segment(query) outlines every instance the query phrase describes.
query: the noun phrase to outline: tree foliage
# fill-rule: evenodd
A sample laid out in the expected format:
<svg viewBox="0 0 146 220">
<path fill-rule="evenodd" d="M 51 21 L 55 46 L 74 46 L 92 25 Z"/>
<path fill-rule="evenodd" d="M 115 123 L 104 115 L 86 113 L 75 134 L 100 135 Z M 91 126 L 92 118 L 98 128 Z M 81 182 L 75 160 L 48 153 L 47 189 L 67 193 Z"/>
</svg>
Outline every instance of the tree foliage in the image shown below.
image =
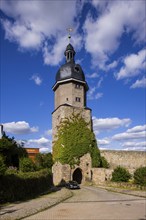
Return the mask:
<svg viewBox="0 0 146 220">
<path fill-rule="evenodd" d="M 90 153 L 92 160 L 92 166 L 95 167 L 99 167 L 101 164 L 100 151 L 99 151 L 94 133 L 88 128 L 88 124 L 78 113 L 77 115 L 73 114 L 70 118 L 66 118 L 61 122 L 59 127 L 58 129 L 58 133 L 56 137 L 56 140 L 53 146 L 53 160 L 55 161 L 59 161 L 63 164 L 70 164 L 71 166 L 75 164 L 79 164 L 80 157 L 87 153 Z"/>
<path fill-rule="evenodd" d="M 51 168 L 53 164 L 52 154 L 51 153 L 43 154 L 40 153 L 36 155 L 35 159 L 35 163 L 38 169 Z"/>
<path fill-rule="evenodd" d="M 20 171 L 25 172 L 34 172 L 36 169 L 36 167 L 34 163 L 30 158 L 24 158 L 26 157 L 20 159 L 20 166 L 19 167 Z"/>
<path fill-rule="evenodd" d="M 14 138 L 14 137 L 11 138 L 7 136 L 4 134 L 2 138 L 0 140 L 0 155 L 3 156 L 4 160 L 5 163 L 8 168 L 10 166 L 19 167 L 19 158 L 24 157 L 28 156 L 27 155 L 27 153 L 25 149 L 22 145 L 17 143 Z"/>
<path fill-rule="evenodd" d="M 4 161 L 3 157 L 0 155 L 0 176 L 4 174 L 6 170 L 7 169 L 5 164 Z"/>
</svg>

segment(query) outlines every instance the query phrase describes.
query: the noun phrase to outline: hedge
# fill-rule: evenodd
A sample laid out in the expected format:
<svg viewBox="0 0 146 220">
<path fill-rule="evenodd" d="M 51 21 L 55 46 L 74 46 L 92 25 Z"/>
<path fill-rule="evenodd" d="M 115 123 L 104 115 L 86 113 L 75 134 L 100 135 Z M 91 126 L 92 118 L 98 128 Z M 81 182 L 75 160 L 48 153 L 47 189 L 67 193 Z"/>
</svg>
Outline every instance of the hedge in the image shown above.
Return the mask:
<svg viewBox="0 0 146 220">
<path fill-rule="evenodd" d="M 27 200 L 28 199 L 33 198 L 45 192 L 53 185 L 52 182 L 52 176 L 51 172 L 46 169 L 44 170 L 38 171 L 36 172 L 22 173 L 6 175 L 1 176 L 0 187 L 0 203 L 11 202 L 23 200 Z"/>
</svg>

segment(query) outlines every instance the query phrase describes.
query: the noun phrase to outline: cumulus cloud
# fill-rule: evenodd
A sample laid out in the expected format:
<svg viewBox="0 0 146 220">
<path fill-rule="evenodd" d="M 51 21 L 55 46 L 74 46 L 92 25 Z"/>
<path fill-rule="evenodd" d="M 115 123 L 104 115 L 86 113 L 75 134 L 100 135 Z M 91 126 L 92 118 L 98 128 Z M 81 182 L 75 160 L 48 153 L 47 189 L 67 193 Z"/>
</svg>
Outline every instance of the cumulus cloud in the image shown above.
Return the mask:
<svg viewBox="0 0 146 220">
<path fill-rule="evenodd" d="M 45 135 L 51 136 L 52 134 L 52 129 L 47 130 L 45 131 Z"/>
<path fill-rule="evenodd" d="M 95 79 L 93 78 L 98 78 L 100 76 L 95 72 L 91 74 L 86 74 L 86 77 L 88 78 Z"/>
<path fill-rule="evenodd" d="M 42 153 L 49 153 L 50 151 L 50 149 L 48 148 L 43 147 L 39 149 L 39 152 Z"/>
<path fill-rule="evenodd" d="M 79 14 L 84 4 L 79 4 L 78 1 L 31 1 L 31 8 L 29 0 L 21 1 L 6 0 L 1 2 L 1 9 L 10 19 L 6 18 L 1 20 L 1 22 L 5 31 L 5 38 L 12 42 L 16 42 L 19 46 L 20 49 L 31 49 L 38 50 L 43 48 L 44 63 L 49 64 L 56 65 L 61 60 L 60 55 L 64 50 L 64 45 L 65 44 L 61 45 L 63 39 L 65 40 L 66 29 L 68 27 L 72 24 L 72 26 L 76 27 L 74 30 L 76 36 L 76 30 L 78 24 L 78 20 Z M 58 8 L 62 12 L 58 14 Z M 75 36 L 77 38 L 75 41 L 80 38 Z M 46 41 L 50 43 L 47 45 Z M 74 21 L 76 17 L 76 22 Z M 67 36 L 66 41 L 67 43 Z"/>
<path fill-rule="evenodd" d="M 92 18 L 92 14 L 88 14 L 84 25 L 85 39 L 85 47 L 87 51 L 91 54 L 93 63 L 94 66 L 98 66 L 102 69 L 106 69 L 105 66 L 109 59 L 110 55 L 116 51 L 120 44 L 120 40 L 121 36 L 125 33 L 131 33 L 135 42 L 145 42 L 145 1 L 120 1 L 91 1 L 96 10 L 100 11 L 100 15 L 96 18 Z"/>
<path fill-rule="evenodd" d="M 92 87 L 89 91 L 87 95 L 88 100 L 95 100 L 101 98 L 103 95 L 103 93 L 100 93 L 96 92 L 97 87 Z"/>
<path fill-rule="evenodd" d="M 139 88 L 145 88 L 146 86 L 146 79 L 144 76 L 143 78 L 139 80 L 140 79 L 136 80 L 137 81 L 133 84 L 132 84 L 130 88 L 132 89 Z"/>
<path fill-rule="evenodd" d="M 130 125 L 131 121 L 131 119 L 127 118 L 123 119 L 115 118 L 99 118 L 99 119 L 95 117 L 93 117 L 93 128 L 95 133 L 98 134 L 99 132 L 112 130 L 118 128 L 122 126 L 128 127 Z"/>
<path fill-rule="evenodd" d="M 137 126 L 136 126 L 132 128 L 127 130 L 128 133 L 138 132 L 145 131 L 146 129 L 146 125 L 139 125 Z"/>
<path fill-rule="evenodd" d="M 38 86 L 42 84 L 42 80 L 38 75 L 34 75 L 31 77 L 32 78 L 30 79 L 34 81 L 37 86 L 38 84 Z"/>
<path fill-rule="evenodd" d="M 40 148 L 41 153 L 42 151 L 46 151 L 50 152 L 51 150 L 52 145 L 52 141 L 44 137 L 39 138 L 41 139 L 31 139 L 24 141 L 24 146 L 29 148 L 33 148 L 37 147 L 35 148 Z"/>
<path fill-rule="evenodd" d="M 126 149 L 130 149 L 128 150 L 133 149 L 144 149 L 144 147 L 146 151 L 146 142 L 137 142 L 131 141 L 133 142 L 126 142 L 122 144 L 122 147 Z"/>
<path fill-rule="evenodd" d="M 113 140 L 120 141 L 131 140 L 144 139 L 146 136 L 146 125 L 142 125 L 144 126 L 136 126 L 132 128 L 127 130 L 126 132 L 117 134 L 112 137 Z"/>
<path fill-rule="evenodd" d="M 58 65 L 58 64 L 63 58 L 63 54 L 67 43 L 67 39 L 66 35 L 61 35 L 63 36 L 58 36 L 56 39 L 55 45 L 54 43 L 52 46 L 48 45 L 48 44 L 46 41 L 45 43 L 42 50 L 43 53 L 44 63 L 48 65 Z M 81 36 L 77 35 L 74 35 L 72 42 L 73 41 L 74 48 L 79 48 L 80 50 L 81 42 Z"/>
<path fill-rule="evenodd" d="M 120 80 L 121 79 L 133 77 L 141 73 L 142 72 L 144 72 L 146 65 L 146 49 L 142 49 L 144 50 L 140 50 L 137 54 L 131 54 L 125 57 L 123 62 L 124 64 L 123 66 L 117 74 L 115 75 L 117 80 Z"/>
<path fill-rule="evenodd" d="M 110 142 L 109 138 L 105 138 L 103 139 L 99 139 L 97 140 L 98 142 L 99 147 L 105 145 L 109 145 L 111 141 Z"/>
<path fill-rule="evenodd" d="M 19 121 L 17 122 L 13 122 L 5 123 L 3 124 L 4 128 L 4 131 L 14 134 L 27 134 L 31 133 L 38 132 L 39 128 L 38 130 L 38 127 L 30 127 L 29 123 L 28 123 L 24 121 Z"/>
</svg>

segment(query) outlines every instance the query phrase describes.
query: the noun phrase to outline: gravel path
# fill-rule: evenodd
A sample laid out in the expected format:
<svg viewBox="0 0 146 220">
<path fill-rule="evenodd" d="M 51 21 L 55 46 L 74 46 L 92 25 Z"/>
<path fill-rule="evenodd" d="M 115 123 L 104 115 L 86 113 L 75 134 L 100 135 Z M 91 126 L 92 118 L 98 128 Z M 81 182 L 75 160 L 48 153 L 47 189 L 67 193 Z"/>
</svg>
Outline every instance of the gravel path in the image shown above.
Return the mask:
<svg viewBox="0 0 146 220">
<path fill-rule="evenodd" d="M 23 202 L 11 203 L 10 205 L 6 206 L 1 206 L 0 209 L 0 219 L 3 220 L 15 220 L 23 218 L 31 215 L 46 209 L 55 205 L 66 199 L 71 197 L 72 196 L 72 192 L 65 188 L 64 188 L 60 190 L 59 191 L 48 194 L 35 199 L 30 200 Z"/>
</svg>

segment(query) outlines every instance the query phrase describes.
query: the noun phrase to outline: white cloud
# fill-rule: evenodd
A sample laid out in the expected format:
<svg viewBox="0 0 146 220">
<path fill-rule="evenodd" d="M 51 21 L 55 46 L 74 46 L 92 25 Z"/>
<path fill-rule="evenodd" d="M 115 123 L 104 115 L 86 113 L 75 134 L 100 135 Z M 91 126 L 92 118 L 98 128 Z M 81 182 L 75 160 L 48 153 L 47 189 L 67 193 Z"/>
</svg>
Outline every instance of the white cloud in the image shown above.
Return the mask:
<svg viewBox="0 0 146 220">
<path fill-rule="evenodd" d="M 127 118 L 126 119 L 112 118 L 99 118 L 99 119 L 95 117 L 93 117 L 93 128 L 95 133 L 98 134 L 99 132 L 112 130 L 118 128 L 122 126 L 128 127 L 130 125 L 131 121 L 131 119 Z"/>
<path fill-rule="evenodd" d="M 138 132 L 145 131 L 146 129 L 146 125 L 139 125 L 137 126 L 136 126 L 132 128 L 127 130 L 128 133 Z"/>
<path fill-rule="evenodd" d="M 143 78 L 139 80 L 135 80 L 137 81 L 133 84 L 132 84 L 130 88 L 134 89 L 137 88 L 145 88 L 146 86 L 146 79 L 144 76 Z"/>
<path fill-rule="evenodd" d="M 42 80 L 38 75 L 34 75 L 31 77 L 32 78 L 30 79 L 34 81 L 36 85 L 41 85 L 42 84 Z"/>
<path fill-rule="evenodd" d="M 125 151 L 146 151 L 146 148 L 144 147 L 133 147 L 129 148 L 130 147 L 122 149 Z"/>
<path fill-rule="evenodd" d="M 76 34 L 76 29 L 78 26 L 78 20 L 83 4 L 80 4 L 76 1 L 62 1 L 58 0 L 54 1 L 28 1 L 30 0 L 20 1 L 6 0 L 1 2 L 1 9 L 8 17 L 13 18 L 10 20 L 6 18 L 1 20 L 3 26 L 5 31 L 5 38 L 9 40 L 18 44 L 20 49 L 31 49 L 38 50 L 43 47 L 44 63 L 54 65 L 58 64 L 62 58 L 62 54 L 64 51 L 64 47 L 67 43 L 67 38 L 66 28 L 72 25 L 74 29 L 75 38 L 74 36 L 75 45 L 78 45 L 79 38 Z M 49 41 L 49 46 L 44 42 Z M 66 43 L 66 44 L 63 43 L 63 39 Z M 58 13 L 58 9 L 60 12 L 62 13 Z M 76 23 L 74 18 L 76 17 Z M 56 42 L 53 41 L 56 40 Z"/>
<path fill-rule="evenodd" d="M 95 79 L 93 78 L 98 78 L 100 76 L 95 72 L 91 74 L 86 74 L 86 77 L 88 78 Z"/>
<path fill-rule="evenodd" d="M 102 97 L 103 95 L 103 93 L 96 93 L 95 95 L 95 99 L 98 99 Z"/>
<path fill-rule="evenodd" d="M 50 152 L 50 149 L 48 148 L 43 147 L 39 149 L 39 152 L 42 153 L 46 153 Z"/>
<path fill-rule="evenodd" d="M 98 17 L 93 19 L 91 13 L 87 17 L 84 25 L 85 39 L 85 47 L 88 52 L 92 55 L 93 65 L 98 66 L 103 69 L 106 69 L 105 65 L 108 61 L 111 54 L 116 51 L 120 44 L 120 39 L 123 33 L 131 33 L 135 42 L 145 42 L 145 1 L 120 1 L 93 1 L 92 3 L 95 7 L 100 13 Z"/>
<path fill-rule="evenodd" d="M 122 147 L 128 149 L 129 149 L 129 150 L 134 148 L 135 149 L 141 149 L 139 148 L 144 149 L 144 147 L 146 151 L 146 142 L 137 142 L 131 141 L 133 142 L 126 142 L 122 144 Z"/>
<path fill-rule="evenodd" d="M 41 152 L 45 150 L 46 152 L 47 148 L 49 152 L 51 151 L 52 143 L 52 141 L 44 137 L 39 138 L 41 139 L 30 139 L 26 141 L 24 141 L 24 146 L 30 148 L 35 148 L 33 147 L 40 148 L 40 150 Z"/>
<path fill-rule="evenodd" d="M 101 145 L 109 145 L 110 143 L 110 142 L 109 138 L 106 138 L 102 139 L 98 139 L 97 142 L 100 148 Z"/>
<path fill-rule="evenodd" d="M 45 135 L 51 136 L 52 134 L 52 129 L 47 130 L 45 131 Z"/>
<path fill-rule="evenodd" d="M 46 41 L 42 50 L 43 51 L 44 63 L 48 65 L 58 65 L 60 61 L 61 62 L 63 58 L 63 54 L 67 43 L 67 36 L 65 35 L 61 35 L 63 36 L 58 36 L 54 45 L 52 46 L 48 45 L 48 44 Z M 77 35 L 75 35 L 74 34 L 72 42 L 73 41 L 74 48 L 82 49 L 81 48 L 81 36 Z"/>
<path fill-rule="evenodd" d="M 146 132 L 145 128 L 146 130 L 146 125 L 142 126 L 136 126 L 132 128 L 127 130 L 126 132 L 117 134 L 112 137 L 112 139 L 118 141 L 133 140 L 142 139 L 146 138 Z"/>
<path fill-rule="evenodd" d="M 6 123 L 3 124 L 4 128 L 4 131 L 7 132 L 14 134 L 26 134 L 31 133 L 38 132 L 38 127 L 30 127 L 29 123 L 28 123 L 24 121 L 20 121 L 16 122 L 12 122 Z"/>
<path fill-rule="evenodd" d="M 92 87 L 88 92 L 87 96 L 88 100 L 93 100 L 101 98 L 103 95 L 103 93 L 97 93 L 96 91 L 97 87 Z"/>
<path fill-rule="evenodd" d="M 117 80 L 123 79 L 125 78 L 129 78 L 135 76 L 139 74 L 145 70 L 146 62 L 146 49 L 144 49 L 140 51 L 136 54 L 131 54 L 125 57 L 123 62 L 124 64 L 122 68 L 120 70 L 115 76 Z"/>
<path fill-rule="evenodd" d="M 106 66 L 106 71 L 107 71 L 111 69 L 115 69 L 113 68 L 117 67 L 118 63 L 118 61 L 113 61 L 113 62 L 107 65 Z"/>
<path fill-rule="evenodd" d="M 102 81 L 103 83 L 103 77 L 101 77 L 98 82 L 97 84 L 97 88 L 100 88 L 101 86 Z"/>
</svg>

